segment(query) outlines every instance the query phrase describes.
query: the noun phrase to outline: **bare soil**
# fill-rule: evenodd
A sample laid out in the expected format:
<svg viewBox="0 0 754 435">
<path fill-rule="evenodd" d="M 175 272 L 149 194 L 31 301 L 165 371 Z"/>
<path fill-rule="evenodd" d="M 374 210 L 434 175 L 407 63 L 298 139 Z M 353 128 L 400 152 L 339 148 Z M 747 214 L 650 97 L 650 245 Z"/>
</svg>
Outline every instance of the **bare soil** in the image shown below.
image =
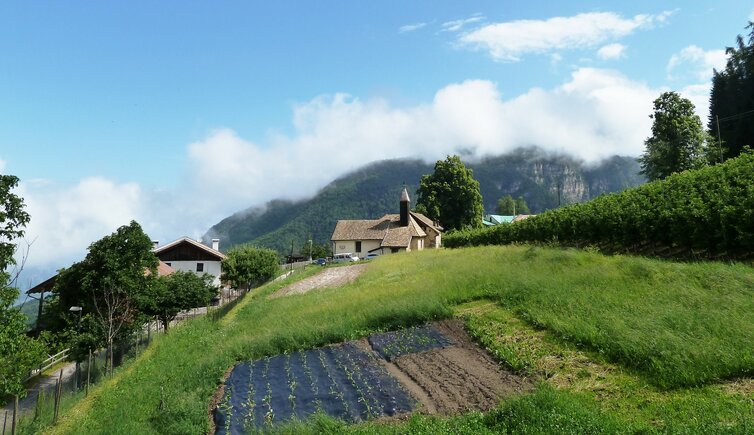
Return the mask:
<svg viewBox="0 0 754 435">
<path fill-rule="evenodd" d="M 330 267 L 326 268 L 321 272 L 315 275 L 294 283 L 279 290 L 269 297 L 273 298 L 296 294 L 302 294 L 315 289 L 338 287 L 354 281 L 357 277 L 361 275 L 368 265 L 366 264 L 358 264 L 349 266 L 337 267 Z"/>
<path fill-rule="evenodd" d="M 423 404 L 422 412 L 430 414 L 452 414 L 478 410 L 484 411 L 494 408 L 502 399 L 534 389 L 530 381 L 504 369 L 482 349 L 475 344 L 463 328 L 460 320 L 447 320 L 433 324 L 445 335 L 453 341 L 454 345 L 419 353 L 409 354 L 396 358 L 392 363 L 382 360 L 390 372 L 402 382 L 413 396 Z"/>
<path fill-rule="evenodd" d="M 528 379 L 506 370 L 485 351 L 475 343 L 464 329 L 462 321 L 458 319 L 450 319 L 431 324 L 452 341 L 451 345 L 423 352 L 413 353 L 397 357 L 391 362 L 380 357 L 372 348 L 366 338 L 352 342 L 367 352 L 374 352 L 377 361 L 387 369 L 421 405 L 418 410 L 420 413 L 448 415 L 474 411 L 487 411 L 497 406 L 500 401 L 534 389 L 533 383 Z M 378 421 L 401 420 L 407 418 L 407 414 L 403 413 L 391 417 L 381 416 Z M 214 409 L 222 396 L 223 387 L 215 394 L 210 410 Z M 360 266 L 351 266 L 338 269 L 347 269 Z M 230 370 L 224 375 L 229 376 Z"/>
</svg>

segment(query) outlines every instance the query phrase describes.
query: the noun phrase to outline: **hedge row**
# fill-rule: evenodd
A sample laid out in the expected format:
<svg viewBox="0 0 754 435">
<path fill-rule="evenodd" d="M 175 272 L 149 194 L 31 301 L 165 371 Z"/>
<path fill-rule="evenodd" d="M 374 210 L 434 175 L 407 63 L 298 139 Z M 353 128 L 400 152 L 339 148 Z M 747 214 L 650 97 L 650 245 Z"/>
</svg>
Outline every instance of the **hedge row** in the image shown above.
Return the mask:
<svg viewBox="0 0 754 435">
<path fill-rule="evenodd" d="M 548 211 L 520 222 L 487 228 L 454 232 L 443 237 L 444 246 L 452 248 L 466 246 L 533 242 L 555 243 L 573 246 L 594 245 L 611 251 L 649 253 L 664 251 L 673 256 L 717 258 L 749 258 L 754 256 L 754 154 L 745 154 L 719 165 L 675 174 L 663 180 L 650 183 L 618 193 L 606 194 L 585 203 L 571 205 Z"/>
</svg>

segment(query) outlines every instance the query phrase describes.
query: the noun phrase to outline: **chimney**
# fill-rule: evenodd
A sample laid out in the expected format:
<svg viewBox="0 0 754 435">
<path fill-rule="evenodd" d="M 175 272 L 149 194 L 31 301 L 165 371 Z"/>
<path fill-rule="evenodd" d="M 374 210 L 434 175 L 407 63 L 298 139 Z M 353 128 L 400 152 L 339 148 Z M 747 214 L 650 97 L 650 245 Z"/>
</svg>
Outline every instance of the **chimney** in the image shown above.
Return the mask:
<svg viewBox="0 0 754 435">
<path fill-rule="evenodd" d="M 219 246 L 220 240 L 218 239 L 212 239 L 212 249 L 219 251 Z"/>
<path fill-rule="evenodd" d="M 401 194 L 400 203 L 400 225 L 404 227 L 408 225 L 409 207 L 410 201 L 407 190 L 406 190 L 405 185 Z"/>
<path fill-rule="evenodd" d="M 158 248 L 159 244 L 159 240 L 152 240 L 153 248 L 153 250 Z"/>
</svg>

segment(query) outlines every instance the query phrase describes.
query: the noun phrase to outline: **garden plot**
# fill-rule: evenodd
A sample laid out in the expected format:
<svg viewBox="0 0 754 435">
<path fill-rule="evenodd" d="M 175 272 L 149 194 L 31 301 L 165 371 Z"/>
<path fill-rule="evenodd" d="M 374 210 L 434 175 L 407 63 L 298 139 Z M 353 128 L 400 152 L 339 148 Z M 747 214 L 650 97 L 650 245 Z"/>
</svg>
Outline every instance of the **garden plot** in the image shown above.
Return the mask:
<svg viewBox="0 0 754 435">
<path fill-rule="evenodd" d="M 218 407 L 215 418 L 218 433 L 245 433 L 249 429 L 258 428 L 296 418 L 302 420 L 314 413 L 321 412 L 348 421 L 358 421 L 385 415 L 390 416 L 411 411 L 415 403 L 405 388 L 376 361 L 373 354 L 365 351 L 352 341 L 343 344 L 272 357 L 237 365 L 231 373 L 225 384 L 225 397 Z"/>
<path fill-rule="evenodd" d="M 472 343 L 459 321 L 444 321 L 431 325 L 382 334 L 375 334 L 365 339 L 304 351 L 270 357 L 236 365 L 228 376 L 215 415 L 217 434 L 240 434 L 294 419 L 303 420 L 315 413 L 320 412 L 350 422 L 356 422 L 378 417 L 390 417 L 418 410 L 428 413 L 450 413 L 475 409 L 486 410 L 496 405 L 500 399 L 531 388 L 528 382 L 504 370 L 483 351 Z"/>
</svg>

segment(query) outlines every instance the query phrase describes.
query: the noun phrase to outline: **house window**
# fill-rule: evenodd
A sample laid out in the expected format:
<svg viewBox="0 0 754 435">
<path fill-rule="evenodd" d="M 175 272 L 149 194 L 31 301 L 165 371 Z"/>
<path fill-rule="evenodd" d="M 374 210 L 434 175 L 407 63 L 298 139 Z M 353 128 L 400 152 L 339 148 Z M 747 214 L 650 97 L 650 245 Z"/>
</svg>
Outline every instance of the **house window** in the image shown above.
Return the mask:
<svg viewBox="0 0 754 435">
<path fill-rule="evenodd" d="M 360 241 L 356 241 L 355 244 L 355 252 L 359 253 L 361 252 L 361 248 L 362 242 Z"/>
<path fill-rule="evenodd" d="M 203 272 L 204 270 L 204 263 L 197 263 L 196 268 L 196 272 Z"/>
<path fill-rule="evenodd" d="M 397 253 L 399 252 L 399 248 L 391 248 L 391 253 Z"/>
</svg>

